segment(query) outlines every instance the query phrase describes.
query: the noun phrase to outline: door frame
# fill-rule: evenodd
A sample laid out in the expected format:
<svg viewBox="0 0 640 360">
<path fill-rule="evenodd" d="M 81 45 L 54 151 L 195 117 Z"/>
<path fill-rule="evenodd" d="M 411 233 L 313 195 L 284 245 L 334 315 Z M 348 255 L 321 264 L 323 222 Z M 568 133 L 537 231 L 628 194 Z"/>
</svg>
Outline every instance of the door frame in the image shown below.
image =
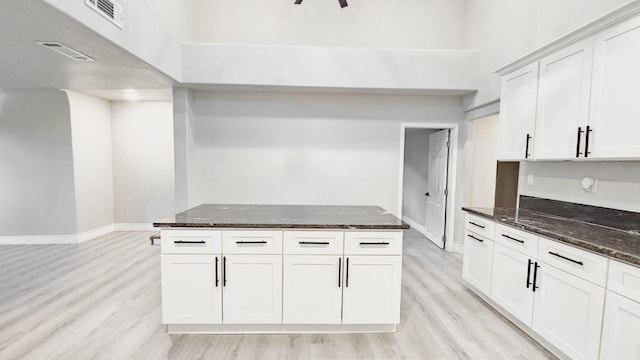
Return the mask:
<svg viewBox="0 0 640 360">
<path fill-rule="evenodd" d="M 457 192 L 456 186 L 457 178 L 459 124 L 455 123 L 424 123 L 402 122 L 400 128 L 400 151 L 398 197 L 398 217 L 402 219 L 403 192 L 405 145 L 406 129 L 413 129 L 450 130 L 449 140 L 450 142 L 448 160 L 447 188 L 448 192 L 446 203 L 445 222 L 445 251 L 452 252 L 456 250 L 454 246 L 455 212 L 455 203 Z"/>
</svg>

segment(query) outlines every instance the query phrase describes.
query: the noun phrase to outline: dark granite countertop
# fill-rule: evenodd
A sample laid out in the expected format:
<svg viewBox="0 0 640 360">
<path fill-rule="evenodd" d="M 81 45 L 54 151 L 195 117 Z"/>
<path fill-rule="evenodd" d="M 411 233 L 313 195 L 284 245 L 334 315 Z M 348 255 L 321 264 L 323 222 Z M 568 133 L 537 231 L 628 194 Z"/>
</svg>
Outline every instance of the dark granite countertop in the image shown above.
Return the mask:
<svg viewBox="0 0 640 360">
<path fill-rule="evenodd" d="M 640 235 L 634 231 L 626 231 L 553 215 L 524 209 L 504 208 L 475 208 L 463 207 L 462 209 L 472 214 L 493 220 L 497 222 L 531 232 L 615 259 L 635 265 L 640 267 Z"/>
<path fill-rule="evenodd" d="M 286 228 L 309 229 L 347 229 L 396 230 L 410 229 L 407 224 L 378 206 L 344 206 L 322 205 L 243 205 L 221 204 L 204 204 L 174 215 L 174 218 L 154 222 L 154 227 L 182 227 L 205 228 Z"/>
</svg>

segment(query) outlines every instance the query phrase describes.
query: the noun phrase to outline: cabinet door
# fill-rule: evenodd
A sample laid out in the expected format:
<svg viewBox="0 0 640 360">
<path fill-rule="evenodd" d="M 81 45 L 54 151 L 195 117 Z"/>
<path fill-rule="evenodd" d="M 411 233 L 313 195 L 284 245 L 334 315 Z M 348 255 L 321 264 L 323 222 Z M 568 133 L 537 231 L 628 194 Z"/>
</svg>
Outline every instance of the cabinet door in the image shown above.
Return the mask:
<svg viewBox="0 0 640 360">
<path fill-rule="evenodd" d="M 534 298 L 531 286 L 527 287 L 528 279 L 533 279 L 534 266 L 528 256 L 497 243 L 494 243 L 494 249 L 493 264 L 491 286 L 491 298 L 499 305 L 527 326 L 531 325 L 533 309 L 533 302 Z"/>
<path fill-rule="evenodd" d="M 612 292 L 608 291 L 606 299 L 600 359 L 615 360 L 635 360 L 640 359 L 640 303 L 635 302 Z"/>
<path fill-rule="evenodd" d="M 221 255 L 161 255 L 162 311 L 164 324 L 218 324 L 222 322 L 222 291 L 220 261 L 221 263 Z"/>
<path fill-rule="evenodd" d="M 463 278 L 480 291 L 488 296 L 490 292 L 492 265 L 494 247 L 493 242 L 479 235 L 467 231 L 465 234 L 465 242 L 463 264 Z"/>
<path fill-rule="evenodd" d="M 341 276 L 343 261 L 342 256 L 318 255 L 286 255 L 284 259 L 283 288 L 283 323 L 288 324 L 340 324 L 342 312 L 342 281 Z"/>
<path fill-rule="evenodd" d="M 569 159 L 584 156 L 585 133 L 589 114 L 589 102 L 591 86 L 591 77 L 593 53 L 593 39 L 589 38 L 546 57 L 540 61 L 540 68 L 537 111 L 535 127 L 535 159 Z"/>
<path fill-rule="evenodd" d="M 526 158 L 530 158 L 533 153 L 533 138 L 535 126 L 539 63 L 536 62 L 503 77 L 499 126 L 499 141 L 498 160 L 522 160 Z"/>
<path fill-rule="evenodd" d="M 282 323 L 282 255 L 223 255 L 223 262 L 224 271 L 223 276 L 223 299 L 224 303 L 223 310 L 223 322 L 227 324 L 275 324 Z"/>
<path fill-rule="evenodd" d="M 343 324 L 399 324 L 400 314 L 401 270 L 401 256 L 346 256 L 345 261 L 343 301 Z"/>
<path fill-rule="evenodd" d="M 588 157 L 601 158 L 640 158 L 640 142 L 637 137 L 640 130 L 640 108 L 637 103 L 640 96 L 640 88 L 637 83 L 640 78 L 640 23 L 640 16 L 595 35 L 595 41 L 590 122 L 590 126 L 593 131 L 590 135 L 590 143 L 591 153 Z"/>
<path fill-rule="evenodd" d="M 572 359 L 598 359 L 605 290 L 601 287 L 549 265 L 542 264 L 538 270 L 537 283 L 538 288 L 535 293 L 535 303 L 533 323 L 532 329 Z"/>
</svg>

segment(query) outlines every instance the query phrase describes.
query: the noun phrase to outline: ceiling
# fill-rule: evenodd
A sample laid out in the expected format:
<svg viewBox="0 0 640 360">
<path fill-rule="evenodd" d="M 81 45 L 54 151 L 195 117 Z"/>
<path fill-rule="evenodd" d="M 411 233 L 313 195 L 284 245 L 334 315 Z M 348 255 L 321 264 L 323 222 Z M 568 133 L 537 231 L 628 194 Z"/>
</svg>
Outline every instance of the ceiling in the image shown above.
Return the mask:
<svg viewBox="0 0 640 360">
<path fill-rule="evenodd" d="M 62 13 L 39 0 L 1 0 L 0 5 L 0 22 L 7 31 L 0 32 L 0 88 L 26 89 L 24 88 L 69 89 L 110 100 L 132 100 L 132 91 L 124 89 L 136 89 L 135 100 L 170 100 L 174 81 L 154 68 Z M 74 61 L 35 43 L 35 41 L 56 41 L 96 59 L 92 62 Z"/>
</svg>

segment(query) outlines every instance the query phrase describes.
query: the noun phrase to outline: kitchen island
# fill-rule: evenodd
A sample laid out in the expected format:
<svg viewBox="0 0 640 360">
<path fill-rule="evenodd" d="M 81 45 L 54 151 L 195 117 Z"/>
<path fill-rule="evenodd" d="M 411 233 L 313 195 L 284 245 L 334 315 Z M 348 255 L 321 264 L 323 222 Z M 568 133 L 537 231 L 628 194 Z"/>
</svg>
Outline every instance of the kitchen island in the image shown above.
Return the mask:
<svg viewBox="0 0 640 360">
<path fill-rule="evenodd" d="M 320 332 L 394 332 L 400 319 L 400 304 L 403 230 L 410 227 L 378 206 L 247 205 L 205 204 L 176 214 L 174 218 L 155 222 L 154 226 L 161 228 L 161 255 L 163 324 L 167 324 L 169 333 L 297 333 Z"/>
</svg>

